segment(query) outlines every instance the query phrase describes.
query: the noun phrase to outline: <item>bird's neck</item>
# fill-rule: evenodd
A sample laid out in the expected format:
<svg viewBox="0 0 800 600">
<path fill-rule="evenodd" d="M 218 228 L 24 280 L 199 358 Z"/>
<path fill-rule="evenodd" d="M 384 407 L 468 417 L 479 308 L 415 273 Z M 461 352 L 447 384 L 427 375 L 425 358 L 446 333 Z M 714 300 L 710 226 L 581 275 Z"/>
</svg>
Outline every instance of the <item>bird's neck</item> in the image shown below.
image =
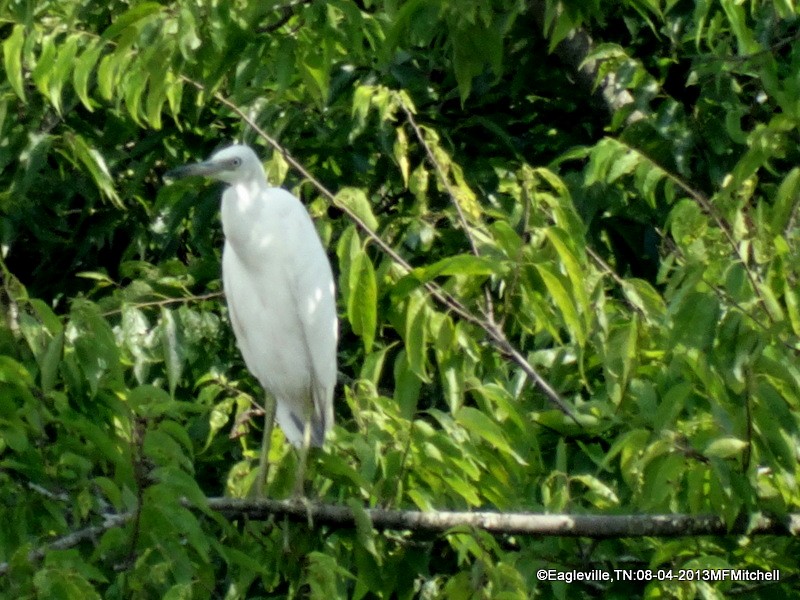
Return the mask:
<svg viewBox="0 0 800 600">
<path fill-rule="evenodd" d="M 236 211 L 242 214 L 257 211 L 262 207 L 259 198 L 267 186 L 259 182 L 258 184 L 252 183 L 237 183 L 230 186 L 223 196 L 223 203 L 227 202 L 235 207 Z"/>
<path fill-rule="evenodd" d="M 266 208 L 263 199 L 264 185 L 258 186 L 243 184 L 233 184 L 222 195 L 221 217 L 223 229 L 226 238 L 233 246 L 242 251 L 249 245 L 256 243 L 257 239 L 263 236 L 262 228 L 269 225 L 269 221 L 262 218 L 263 212 Z"/>
</svg>

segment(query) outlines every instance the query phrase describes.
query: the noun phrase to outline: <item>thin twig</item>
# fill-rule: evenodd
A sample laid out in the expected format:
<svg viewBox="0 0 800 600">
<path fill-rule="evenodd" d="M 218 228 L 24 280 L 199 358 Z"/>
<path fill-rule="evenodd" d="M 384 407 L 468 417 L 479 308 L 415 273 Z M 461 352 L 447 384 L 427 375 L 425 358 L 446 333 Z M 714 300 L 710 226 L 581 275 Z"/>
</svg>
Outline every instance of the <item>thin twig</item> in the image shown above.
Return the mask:
<svg viewBox="0 0 800 600">
<path fill-rule="evenodd" d="M 775 333 L 770 326 L 762 322 L 742 305 L 725 290 L 708 280 L 704 273 L 700 280 L 712 290 L 722 303 L 730 305 L 750 320 L 758 327 L 768 334 L 774 336 Z M 679 261 L 683 261 L 683 265 L 687 263 L 686 257 L 680 248 L 667 236 L 660 230 L 656 227 L 656 232 L 669 247 L 669 251 L 675 255 Z M 790 343 L 775 336 L 776 341 L 790 350 L 796 350 L 796 347 Z"/>
<path fill-rule="evenodd" d="M 623 291 L 626 283 L 624 279 L 617 274 L 605 260 L 589 246 L 586 246 L 586 252 L 595 262 L 600 269 L 610 276 Z M 647 316 L 642 308 L 636 305 L 628 299 L 627 295 L 625 295 L 625 300 L 629 307 L 647 319 Z"/>
<path fill-rule="evenodd" d="M 693 59 L 700 63 L 723 62 L 736 63 L 745 63 L 760 57 L 771 54 L 780 49 L 800 39 L 800 30 L 793 34 L 782 39 L 774 43 L 767 47 L 752 53 L 734 56 L 712 56 L 706 55 L 698 56 Z"/>
<path fill-rule="evenodd" d="M 456 211 L 461 228 L 470 246 L 472 254 L 477 257 L 482 256 L 472 233 L 471 228 L 467 220 L 460 202 L 447 174 L 435 155 L 432 149 L 425 139 L 421 130 L 408 107 L 401 102 L 402 109 L 419 142 L 423 147 L 430 162 L 437 174 L 438 178 L 445 188 Z M 488 282 L 483 287 L 485 307 L 485 316 L 490 324 L 496 324 L 494 309 Z"/>
<path fill-rule="evenodd" d="M 219 298 L 224 296 L 224 292 L 220 291 L 206 294 L 175 298 L 170 298 L 154 301 L 148 301 L 140 303 L 124 303 L 123 307 L 107 311 L 101 314 L 106 317 L 121 313 L 124 309 L 124 306 L 132 306 L 136 308 L 143 308 L 155 306 L 164 306 L 172 304 L 181 303 L 198 302 L 215 298 Z"/>
<path fill-rule="evenodd" d="M 774 324 L 775 320 L 767 308 L 766 301 L 755 276 L 741 252 L 735 239 L 730 225 L 718 212 L 706 196 L 693 188 L 680 177 L 664 168 L 640 149 L 619 140 L 616 141 L 644 158 L 663 172 L 665 176 L 679 187 L 687 194 L 712 218 L 727 240 L 733 253 L 744 268 L 747 277 L 759 302 L 765 307 L 765 311 L 769 320 Z"/>
</svg>

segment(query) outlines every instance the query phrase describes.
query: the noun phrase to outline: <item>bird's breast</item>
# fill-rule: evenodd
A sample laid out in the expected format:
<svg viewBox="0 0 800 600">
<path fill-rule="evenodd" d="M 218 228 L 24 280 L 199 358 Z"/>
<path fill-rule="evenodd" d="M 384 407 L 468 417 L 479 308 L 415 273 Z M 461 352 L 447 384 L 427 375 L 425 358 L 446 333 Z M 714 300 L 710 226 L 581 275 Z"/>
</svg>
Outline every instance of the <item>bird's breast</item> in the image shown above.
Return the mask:
<svg viewBox="0 0 800 600">
<path fill-rule="evenodd" d="M 235 252 L 244 265 L 253 270 L 265 268 L 267 262 L 280 261 L 291 243 L 287 217 L 287 209 L 279 202 L 275 202 L 269 197 L 269 190 L 254 190 L 242 185 L 229 187 L 222 196 L 221 218 L 226 241 Z"/>
</svg>

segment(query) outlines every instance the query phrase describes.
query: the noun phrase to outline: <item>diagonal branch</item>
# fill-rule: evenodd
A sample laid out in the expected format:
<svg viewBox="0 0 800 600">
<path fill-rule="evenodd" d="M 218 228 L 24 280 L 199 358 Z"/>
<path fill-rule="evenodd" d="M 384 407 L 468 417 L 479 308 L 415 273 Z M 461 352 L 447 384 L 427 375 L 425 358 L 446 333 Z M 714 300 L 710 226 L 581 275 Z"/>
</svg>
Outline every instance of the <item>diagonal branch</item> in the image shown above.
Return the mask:
<svg viewBox="0 0 800 600">
<path fill-rule="evenodd" d="M 440 181 L 445 188 L 456 211 L 461 228 L 470 245 L 471 253 L 478 258 L 481 254 L 456 193 L 444 169 L 436 157 L 432 149 L 425 139 L 421 130 L 408 107 L 404 103 L 400 103 L 410 125 L 414 131 L 419 142 L 424 149 L 429 161 L 435 170 Z M 489 324 L 495 324 L 494 308 L 488 283 L 483 286 L 486 318 Z"/>
</svg>

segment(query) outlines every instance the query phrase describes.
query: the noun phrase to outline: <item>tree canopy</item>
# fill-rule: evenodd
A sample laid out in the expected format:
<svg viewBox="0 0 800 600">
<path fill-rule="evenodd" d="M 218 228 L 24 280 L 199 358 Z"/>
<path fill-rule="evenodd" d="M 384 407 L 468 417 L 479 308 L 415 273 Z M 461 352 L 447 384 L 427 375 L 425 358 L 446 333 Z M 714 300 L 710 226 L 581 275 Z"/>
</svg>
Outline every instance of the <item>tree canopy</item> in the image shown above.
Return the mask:
<svg viewBox="0 0 800 600">
<path fill-rule="evenodd" d="M 797 512 L 800 433 L 799 197 L 800 37 L 794 1 L 572 0 L 200 0 L 150 1 L 28 0 L 0 4 L 0 271 L 0 591 L 12 598 L 386 598 L 670 597 L 792 597 L 800 568 L 800 546 L 792 535 L 757 535 L 760 519 L 781 522 Z M 247 499 L 259 459 L 262 390 L 244 367 L 228 321 L 220 280 L 219 186 L 186 180 L 165 186 L 162 174 L 235 140 L 251 144 L 264 159 L 270 182 L 290 189 L 308 206 L 335 269 L 341 330 L 335 429 L 324 449 L 310 456 L 311 502 L 349 510 L 354 526 L 256 513 L 224 498 Z M 630 535 L 535 536 L 465 524 L 445 528 L 377 527 L 370 509 L 609 516 L 713 516 L 737 535 L 696 535 L 689 525 L 677 539 L 631 528 Z M 277 428 L 272 440 L 269 498 L 290 497 L 297 458 Z M 541 580 L 538 570 L 642 573 L 639 578 L 573 582 Z M 710 582 L 705 574 L 725 569 L 780 573 L 780 581 Z"/>
</svg>

